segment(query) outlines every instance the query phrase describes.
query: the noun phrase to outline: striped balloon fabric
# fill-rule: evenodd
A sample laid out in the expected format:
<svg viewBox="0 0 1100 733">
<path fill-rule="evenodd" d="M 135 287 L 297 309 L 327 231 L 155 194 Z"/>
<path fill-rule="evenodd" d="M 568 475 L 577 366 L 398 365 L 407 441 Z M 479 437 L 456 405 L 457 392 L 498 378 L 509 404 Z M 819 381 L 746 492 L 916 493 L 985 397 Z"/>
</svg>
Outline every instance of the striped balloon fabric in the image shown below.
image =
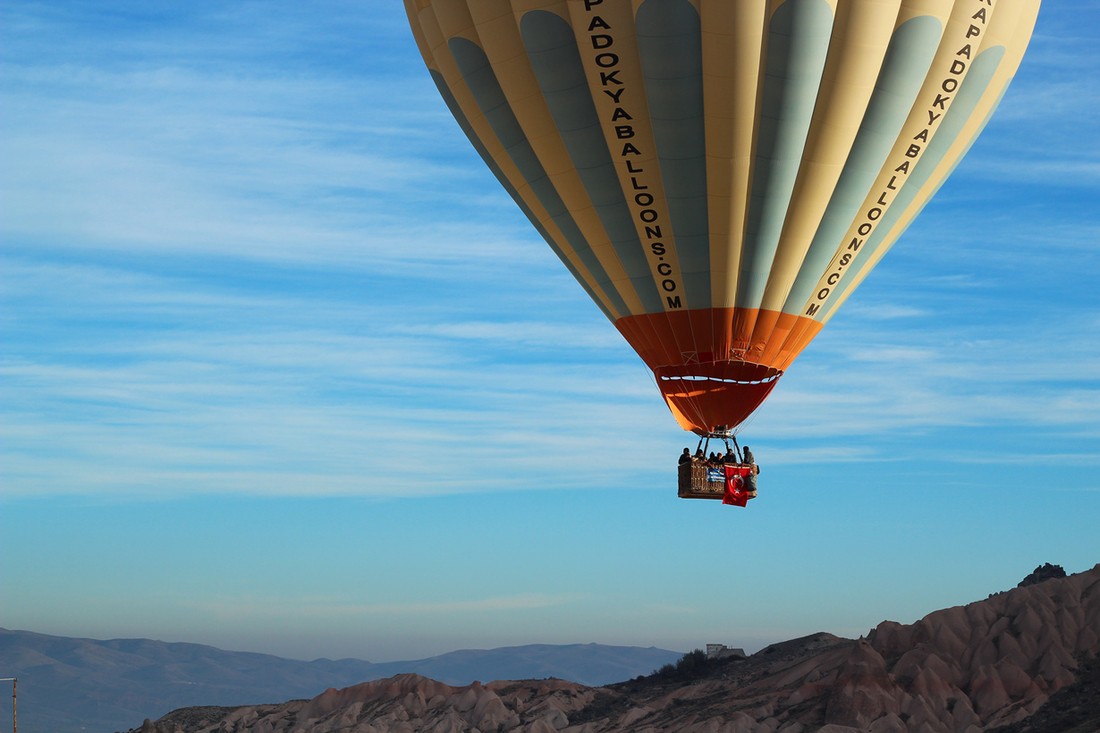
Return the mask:
<svg viewBox="0 0 1100 733">
<path fill-rule="evenodd" d="M 407 13 L 422 55 L 447 105 L 489 167 L 592 299 L 650 367 L 674 416 L 684 428 L 703 435 L 737 426 L 759 406 L 784 372 L 891 246 L 958 163 L 989 119 L 1021 61 L 1038 12 L 1039 0 L 406 0 Z"/>
</svg>

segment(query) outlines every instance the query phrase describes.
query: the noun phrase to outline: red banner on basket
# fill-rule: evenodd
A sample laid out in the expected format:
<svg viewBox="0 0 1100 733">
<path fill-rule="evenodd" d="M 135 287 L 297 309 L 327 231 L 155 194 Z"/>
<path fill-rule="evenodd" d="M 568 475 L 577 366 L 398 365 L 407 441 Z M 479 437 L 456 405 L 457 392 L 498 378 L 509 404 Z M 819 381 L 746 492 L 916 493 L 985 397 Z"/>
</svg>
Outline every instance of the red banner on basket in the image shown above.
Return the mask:
<svg viewBox="0 0 1100 733">
<path fill-rule="evenodd" d="M 723 504 L 745 507 L 750 496 L 745 486 L 745 478 L 752 469 L 748 466 L 726 465 L 724 468 L 726 484 L 726 490 L 722 500 Z"/>
</svg>

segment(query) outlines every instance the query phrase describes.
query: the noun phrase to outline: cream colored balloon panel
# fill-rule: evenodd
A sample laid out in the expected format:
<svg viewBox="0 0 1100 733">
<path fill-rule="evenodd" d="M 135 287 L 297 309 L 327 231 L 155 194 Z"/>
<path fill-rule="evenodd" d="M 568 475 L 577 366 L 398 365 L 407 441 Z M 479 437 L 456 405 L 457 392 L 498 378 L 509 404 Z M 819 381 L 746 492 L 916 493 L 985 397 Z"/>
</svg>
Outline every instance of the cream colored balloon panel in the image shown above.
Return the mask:
<svg viewBox="0 0 1100 733">
<path fill-rule="evenodd" d="M 899 145 L 911 145 L 910 152 L 918 156 L 914 165 L 907 167 L 904 154 L 891 156 L 844 241 L 855 235 L 862 243 L 837 284 L 820 279 L 803 303 L 806 314 L 819 304 L 821 309 L 812 314 L 818 321 L 827 321 L 895 241 L 952 172 L 980 132 L 1005 91 L 1023 55 L 1039 3 L 1030 1 L 1027 6 L 1002 4 L 1000 14 L 982 15 L 962 30 L 962 40 L 948 28 L 940 51 L 945 55 L 944 63 L 935 63 L 910 118 L 916 122 L 899 135 Z M 879 215 L 874 215 L 881 202 L 889 203 Z M 858 228 L 873 226 L 865 237 Z"/>
<path fill-rule="evenodd" d="M 943 30 L 941 19 L 926 16 L 909 19 L 893 33 L 872 95 L 862 119 L 858 132 L 838 180 L 783 307 L 784 312 L 799 314 L 814 292 L 814 288 L 836 254 L 895 144 L 922 87 Z"/>
<path fill-rule="evenodd" d="M 635 17 L 639 56 L 645 84 L 645 96 L 660 164 L 660 170 L 689 308 L 707 308 L 713 305 L 711 290 L 711 243 L 708 223 L 706 142 L 700 18 L 697 9 L 685 0 L 681 2 L 642 2 Z"/>
<path fill-rule="evenodd" d="M 629 311 L 610 285 L 610 280 L 585 238 L 577 235 L 577 228 L 571 217 L 562 215 L 564 208 L 559 196 L 547 195 L 544 170 L 530 171 L 532 156 L 528 146 L 516 145 L 518 124 L 507 108 L 492 109 L 489 115 L 484 114 L 500 96 L 499 86 L 492 81 L 475 86 L 482 97 L 478 101 L 465 81 L 452 53 L 452 47 L 458 47 L 467 67 L 465 71 L 483 79 L 492 79 L 492 72 L 479 48 L 467 36 L 476 35 L 465 1 L 433 2 L 429 0 L 405 0 L 414 34 L 437 87 L 459 124 L 490 169 L 565 265 L 609 319 L 615 320 Z M 507 152 L 502 139 L 512 146 L 515 157 Z M 458 34 L 448 36 L 445 27 Z M 519 170 L 521 163 L 528 170 Z"/>
<path fill-rule="evenodd" d="M 558 246 L 553 236 L 545 229 L 535 213 L 530 209 L 481 142 L 458 105 L 442 77 L 438 72 L 432 71 L 432 76 L 440 93 L 452 114 L 474 147 L 490 170 L 513 199 L 536 230 L 552 248 L 570 272 L 574 276 L 605 315 L 611 320 L 615 320 L 616 315 L 605 306 L 603 300 L 604 294 L 593 290 L 587 283 L 587 278 L 570 261 L 563 251 Z M 620 301 L 617 305 L 620 313 L 626 313 L 625 307 Z"/>
<path fill-rule="evenodd" d="M 567 150 L 590 200 L 610 238 L 611 244 L 623 265 L 642 304 L 642 312 L 662 312 L 661 296 L 653 279 L 595 107 L 573 30 L 565 19 L 555 13 L 532 11 L 521 17 L 520 28 L 535 76 Z"/>
<path fill-rule="evenodd" d="M 834 17 L 830 5 L 823 0 L 792 0 L 779 6 L 769 23 L 765 44 L 765 66 L 757 111 L 752 176 L 737 292 L 736 305 L 742 308 L 759 308 L 761 304 L 800 169 L 825 66 Z"/>
<path fill-rule="evenodd" d="M 612 286 L 610 278 L 568 210 L 533 150 L 500 88 L 488 59 L 480 47 L 465 38 L 454 38 L 448 45 L 465 81 L 504 149 L 539 202 L 546 210 L 563 237 L 591 273 L 597 285 L 606 292 L 615 310 L 621 313 L 629 312 L 621 297 Z"/>
<path fill-rule="evenodd" d="M 874 244 L 858 264 L 858 270 L 822 311 L 824 320 L 831 318 L 888 249 L 890 245 L 907 227 L 950 175 L 980 134 L 1003 97 L 1024 55 L 1039 9 L 1039 0 L 1023 0 L 1013 5 L 1002 4 L 1002 11 L 992 17 L 982 49 L 974 59 L 950 109 L 945 116 L 943 125 L 914 172 L 921 184 L 913 188 L 876 234 Z"/>
</svg>

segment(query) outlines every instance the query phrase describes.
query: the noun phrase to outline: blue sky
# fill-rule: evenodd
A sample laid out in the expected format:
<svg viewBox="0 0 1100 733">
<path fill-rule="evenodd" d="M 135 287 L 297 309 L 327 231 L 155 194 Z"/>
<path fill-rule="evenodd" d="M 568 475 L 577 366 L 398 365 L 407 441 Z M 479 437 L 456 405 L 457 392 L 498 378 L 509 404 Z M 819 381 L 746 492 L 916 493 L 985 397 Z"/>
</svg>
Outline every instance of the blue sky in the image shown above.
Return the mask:
<svg viewBox="0 0 1100 733">
<path fill-rule="evenodd" d="M 1 1 L 0 21 L 0 627 L 100 638 L 141 636 L 308 658 L 412 659 L 460 648 L 589 641 L 687 650 L 714 641 L 750 648 L 820 630 L 855 637 L 886 618 L 903 622 L 1010 587 L 1043 561 L 1082 572 L 1100 559 L 1100 55 L 1100 7 L 1092 0 L 1047 1 L 1023 66 L 986 133 L 906 235 L 795 364 L 742 434 L 762 465 L 761 497 L 746 510 L 675 498 L 675 457 L 689 441 L 665 408 L 647 370 L 541 241 L 462 136 L 429 80 L 399 3 L 36 3 Z"/>
</svg>

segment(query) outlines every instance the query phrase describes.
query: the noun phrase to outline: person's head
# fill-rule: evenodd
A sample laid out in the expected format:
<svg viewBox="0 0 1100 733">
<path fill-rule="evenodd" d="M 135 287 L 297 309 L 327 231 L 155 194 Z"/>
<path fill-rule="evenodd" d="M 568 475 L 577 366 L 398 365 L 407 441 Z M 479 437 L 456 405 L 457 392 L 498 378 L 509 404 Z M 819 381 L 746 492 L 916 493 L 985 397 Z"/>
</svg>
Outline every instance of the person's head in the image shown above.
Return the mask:
<svg viewBox="0 0 1100 733">
<path fill-rule="evenodd" d="M 685 447 L 683 450 L 683 455 L 690 455 L 690 451 L 688 447 Z"/>
</svg>

